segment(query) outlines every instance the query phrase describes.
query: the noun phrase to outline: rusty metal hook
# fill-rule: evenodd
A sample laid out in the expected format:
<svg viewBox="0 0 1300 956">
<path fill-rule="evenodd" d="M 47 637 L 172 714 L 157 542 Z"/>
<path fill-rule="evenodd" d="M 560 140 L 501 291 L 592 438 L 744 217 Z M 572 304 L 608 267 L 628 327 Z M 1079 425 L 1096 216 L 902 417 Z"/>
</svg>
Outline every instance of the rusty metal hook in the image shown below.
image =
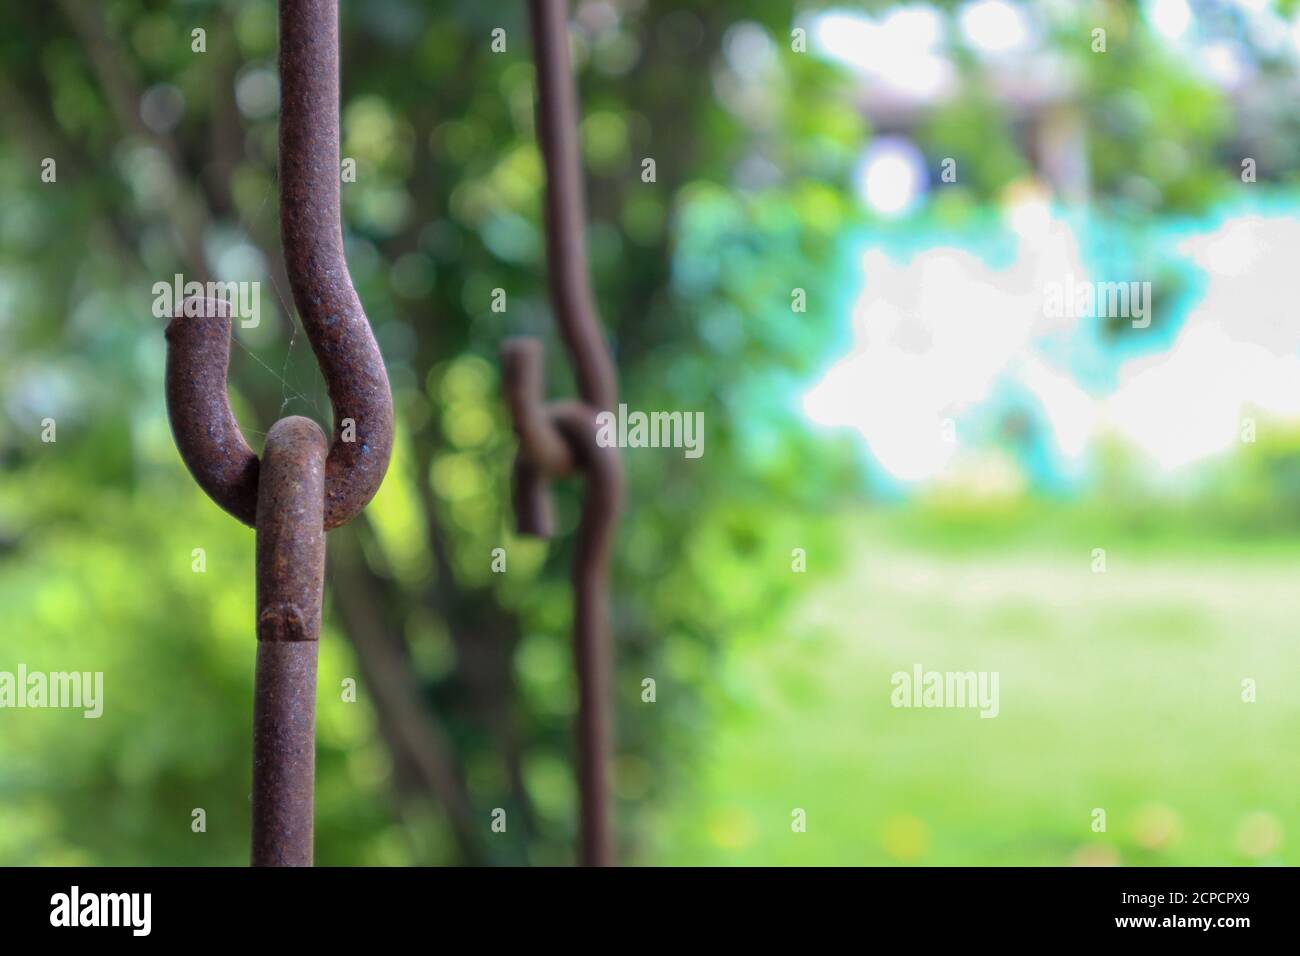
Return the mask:
<svg viewBox="0 0 1300 956">
<path fill-rule="evenodd" d="M 249 447 L 230 408 L 227 387 L 231 326 L 230 309 L 220 300 L 189 299 L 168 325 L 166 391 L 169 416 L 180 455 L 199 485 L 222 508 L 257 531 L 257 648 L 255 688 L 253 828 L 253 865 L 311 865 L 316 667 L 324 572 L 324 532 L 346 523 L 370 501 L 383 479 L 391 454 L 394 423 L 391 394 L 381 354 L 350 278 L 343 252 L 340 199 L 338 0 L 279 0 L 281 109 L 280 124 L 281 237 L 294 301 L 326 383 L 333 413 L 333 439 L 327 449 L 324 435 L 313 421 L 295 415 L 281 419 L 269 430 L 261 462 Z"/>
<path fill-rule="evenodd" d="M 504 392 L 519 446 L 514 469 L 514 505 L 518 529 L 522 534 L 549 537 L 553 532 L 549 482 L 580 471 L 585 480 L 577 545 L 572 567 L 574 598 L 574 652 L 579 691 L 578 724 L 579 789 L 581 805 L 581 861 L 586 865 L 610 865 L 615 861 L 607 768 L 613 733 L 609 702 L 611 658 L 607 594 L 608 566 L 623 488 L 619 450 L 596 442 L 598 412 L 612 410 L 617 400 L 617 374 L 596 315 L 588 274 L 581 164 L 577 136 L 577 104 L 569 58 L 566 0 L 529 0 L 538 85 L 537 129 L 546 169 L 546 236 L 552 305 L 578 384 L 581 402 L 544 403 L 542 343 L 530 338 L 509 339 L 501 346 Z"/>
<path fill-rule="evenodd" d="M 326 463 L 325 530 L 345 524 L 369 502 L 381 483 L 391 455 L 393 418 L 391 394 L 382 358 L 352 283 L 344 256 L 340 209 L 338 19 L 337 0 L 280 0 L 280 199 L 281 235 L 293 298 L 327 386 L 333 412 L 334 432 Z M 167 401 L 179 450 L 193 477 L 215 502 L 245 524 L 255 524 L 258 465 L 230 409 L 225 387 L 231 325 L 209 307 L 199 321 L 175 319 L 168 327 Z"/>
</svg>

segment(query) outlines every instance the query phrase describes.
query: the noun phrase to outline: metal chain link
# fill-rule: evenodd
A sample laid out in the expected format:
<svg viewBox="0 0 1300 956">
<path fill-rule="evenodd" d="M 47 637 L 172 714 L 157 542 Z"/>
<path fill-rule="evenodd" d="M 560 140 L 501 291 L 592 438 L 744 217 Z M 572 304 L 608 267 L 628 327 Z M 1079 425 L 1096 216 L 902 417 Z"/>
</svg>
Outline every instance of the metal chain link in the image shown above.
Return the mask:
<svg viewBox="0 0 1300 956">
<path fill-rule="evenodd" d="M 572 566 L 574 601 L 574 651 L 578 688 L 578 772 L 581 807 L 581 862 L 586 865 L 612 865 L 614 853 L 608 767 L 612 736 L 609 696 L 612 649 L 608 623 L 608 564 L 624 486 L 619 450 L 597 443 L 597 415 L 617 403 L 617 374 L 597 317 L 589 280 L 585 238 L 585 218 L 575 90 L 570 64 L 565 0 L 529 0 L 538 87 L 537 130 L 546 170 L 546 246 L 553 310 L 577 381 L 581 401 L 545 403 L 542 343 L 532 338 L 513 338 L 502 345 L 503 384 L 519 448 L 514 470 L 514 505 L 519 533 L 543 537 L 553 534 L 549 485 L 552 480 L 580 472 L 585 480 L 577 544 Z"/>
<path fill-rule="evenodd" d="M 247 444 L 229 405 L 227 383 L 231 330 L 230 309 L 219 300 L 187 300 L 167 328 L 166 396 L 170 421 L 180 455 L 200 487 L 223 509 L 256 529 L 257 632 L 253 746 L 252 865 L 312 865 L 316 673 L 325 559 L 324 533 L 352 519 L 374 496 L 387 470 L 393 441 L 393 412 L 390 388 L 380 352 L 351 280 L 343 253 L 340 200 L 338 0 L 279 0 L 281 109 L 279 163 L 281 235 L 294 302 L 326 382 L 335 425 L 332 443 L 312 420 L 298 416 L 282 417 L 269 431 L 260 461 Z"/>
</svg>

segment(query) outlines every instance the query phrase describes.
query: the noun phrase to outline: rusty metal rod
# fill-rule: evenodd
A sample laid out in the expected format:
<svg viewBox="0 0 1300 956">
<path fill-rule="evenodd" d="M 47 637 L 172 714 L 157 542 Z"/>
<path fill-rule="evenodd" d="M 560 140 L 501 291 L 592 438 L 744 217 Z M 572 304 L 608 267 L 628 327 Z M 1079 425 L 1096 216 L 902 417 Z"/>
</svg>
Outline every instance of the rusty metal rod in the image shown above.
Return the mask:
<svg viewBox="0 0 1300 956">
<path fill-rule="evenodd" d="M 257 866 L 311 866 L 313 858 L 313 808 L 316 675 L 325 559 L 323 514 L 327 442 L 317 423 L 294 415 L 279 420 L 271 427 L 262 455 L 256 518 L 257 638 L 254 709 L 252 825 L 252 865 Z"/>
<path fill-rule="evenodd" d="M 232 311 L 224 301 L 188 298 L 167 327 L 166 393 L 169 418 L 181 457 L 199 485 L 218 505 L 257 531 L 257 651 L 254 706 L 252 863 L 256 865 L 312 865 L 316 667 L 321 614 L 326 531 L 350 520 L 367 504 L 382 482 L 392 452 L 393 402 L 383 361 L 344 261 L 339 200 L 339 113 L 338 19 L 337 0 L 280 0 L 281 54 L 281 230 L 293 296 L 327 386 L 333 413 L 333 439 L 328 445 L 319 425 L 296 415 L 273 424 L 260 461 L 248 445 L 231 410 L 227 390 Z"/>
<path fill-rule="evenodd" d="M 554 533 L 554 518 L 550 490 L 551 479 L 569 476 L 577 469 L 576 460 L 564 437 L 554 426 L 544 396 L 544 357 L 541 341 L 526 337 L 508 338 L 502 345 L 500 355 L 503 372 L 503 388 L 511 421 L 519 446 L 512 479 L 513 504 L 518 532 L 525 535 L 548 538 Z"/>
<path fill-rule="evenodd" d="M 391 457 L 393 426 L 392 398 L 382 357 L 352 283 L 343 254 L 339 189 L 339 113 L 337 0 L 280 0 L 281 43 L 280 198 L 282 242 L 294 301 L 326 383 L 333 414 L 333 439 L 327 457 L 325 530 L 343 525 L 365 507 L 380 485 Z M 182 458 L 198 483 L 221 507 L 246 524 L 254 524 L 257 496 L 257 459 L 239 430 L 228 402 L 226 383 L 231 326 L 225 301 L 191 298 L 168 328 L 169 351 L 167 389 L 169 413 Z"/>
<path fill-rule="evenodd" d="M 344 256 L 340 207 L 339 72 L 338 0 L 280 0 L 280 93 L 279 160 L 281 235 L 293 298 L 326 383 L 333 411 L 333 438 L 326 464 L 325 529 L 346 523 L 370 501 L 382 481 L 391 455 L 393 427 L 392 394 L 380 352 L 352 283 Z M 347 421 L 356 433 L 347 441 Z"/>
<path fill-rule="evenodd" d="M 582 844 L 580 858 L 586 866 L 610 866 L 615 860 L 609 767 L 613 736 L 611 705 L 612 644 L 608 620 L 608 569 L 622 493 L 622 473 L 618 448 L 597 445 L 595 411 L 576 402 L 553 405 L 555 424 L 578 455 L 586 479 L 576 547 L 571 569 L 574 598 L 573 648 L 579 693 L 578 720 L 579 787 L 582 816 Z"/>
<path fill-rule="evenodd" d="M 507 339 L 501 350 L 504 391 L 519 446 L 513 474 L 513 501 L 519 533 L 544 537 L 554 533 L 549 483 L 578 471 L 585 479 L 581 518 L 571 572 L 574 599 L 573 648 L 579 695 L 577 738 L 581 836 L 579 858 L 584 865 L 612 865 L 615 858 L 609 771 L 613 735 L 610 699 L 612 656 L 607 595 L 609 562 L 622 492 L 622 474 L 618 448 L 600 446 L 596 440 L 598 411 L 612 410 L 617 401 L 617 373 L 597 318 L 587 265 L 582 174 L 577 129 L 577 104 L 568 50 L 567 6 L 564 0 L 529 0 L 538 85 L 537 131 L 547 175 L 545 207 L 547 260 L 553 309 L 577 381 L 581 402 L 544 403 L 544 358 L 540 342 L 526 338 Z"/>
<path fill-rule="evenodd" d="M 571 581 L 574 594 L 573 649 L 578 689 L 577 740 L 581 838 L 579 858 L 583 865 L 608 866 L 615 861 L 609 774 L 612 727 L 609 701 L 612 660 L 607 601 L 608 569 L 623 487 L 620 450 L 597 443 L 597 412 L 585 403 L 572 401 L 539 405 L 542 354 L 539 342 L 526 338 L 513 338 L 502 344 L 502 357 L 507 404 L 515 413 L 514 424 L 520 445 L 514 469 L 514 503 L 519 533 L 548 538 L 553 532 L 549 481 L 577 471 L 585 480 L 577 542 L 571 568 Z M 556 457 L 529 458 L 543 449 L 556 450 Z"/>
<path fill-rule="evenodd" d="M 227 377 L 232 326 L 231 311 L 224 299 L 187 298 L 166 328 L 167 352 L 165 386 L 166 402 L 174 438 L 182 459 L 198 484 L 219 506 L 248 526 L 255 524 L 259 462 L 246 441 L 230 407 L 227 392 Z"/>
<path fill-rule="evenodd" d="M 545 208 L 547 258 L 553 307 L 571 361 L 582 400 L 598 410 L 613 410 L 617 400 L 617 375 L 601 330 L 590 284 L 585 236 L 586 222 L 575 85 L 570 62 L 566 0 L 529 0 L 530 23 L 534 39 L 537 91 L 537 134 L 547 173 Z"/>
</svg>

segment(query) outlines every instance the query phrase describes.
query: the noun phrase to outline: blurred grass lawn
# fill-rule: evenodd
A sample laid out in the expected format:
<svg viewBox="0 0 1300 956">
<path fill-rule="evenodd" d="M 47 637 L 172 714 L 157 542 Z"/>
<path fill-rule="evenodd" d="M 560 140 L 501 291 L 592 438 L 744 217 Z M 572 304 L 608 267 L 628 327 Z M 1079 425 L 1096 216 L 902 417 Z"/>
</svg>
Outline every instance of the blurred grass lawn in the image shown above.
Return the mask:
<svg viewBox="0 0 1300 956">
<path fill-rule="evenodd" d="M 785 624 L 785 638 L 731 642 L 717 692 L 724 718 L 705 742 L 701 770 L 660 816 L 648 855 L 657 863 L 730 864 L 1297 864 L 1300 700 L 1293 692 L 1300 669 L 1299 544 L 1138 538 L 1088 529 L 1040 529 L 1013 542 L 916 535 L 898 519 L 882 517 L 846 528 L 860 546 L 843 571 L 822 577 L 810 554 L 806 598 Z M 916 663 L 927 670 L 1000 671 L 1000 715 L 981 720 L 975 710 L 893 709 L 889 676 Z M 1092 548 L 1107 548 L 1107 573 L 1092 573 Z M 1242 702 L 1242 678 L 1257 682 L 1257 703 Z M 795 807 L 807 811 L 807 832 L 791 832 Z M 1107 833 L 1092 832 L 1092 811 L 1106 810 Z"/>
</svg>

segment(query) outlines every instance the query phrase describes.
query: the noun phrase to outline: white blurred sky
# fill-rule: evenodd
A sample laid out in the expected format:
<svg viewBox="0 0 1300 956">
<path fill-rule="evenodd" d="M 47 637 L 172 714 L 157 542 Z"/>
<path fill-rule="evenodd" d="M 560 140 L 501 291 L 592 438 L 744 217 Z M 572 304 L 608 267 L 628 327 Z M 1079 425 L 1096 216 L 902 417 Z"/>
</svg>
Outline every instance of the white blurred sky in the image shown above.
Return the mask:
<svg viewBox="0 0 1300 956">
<path fill-rule="evenodd" d="M 805 395 L 804 412 L 816 424 L 856 428 L 883 469 L 903 482 L 940 478 L 957 454 L 970 450 L 959 427 L 955 443 L 944 421 L 959 421 L 991 400 L 999 384 L 1014 383 L 1033 396 L 1051 430 L 1057 451 L 1067 459 L 1082 456 L 1100 435 L 1117 434 L 1163 469 L 1173 470 L 1227 451 L 1240 444 L 1242 418 L 1253 410 L 1275 419 L 1300 419 L 1300 323 L 1294 303 L 1300 223 L 1290 216 L 1239 215 L 1179 243 L 1176 250 L 1205 272 L 1208 285 L 1167 349 L 1122 362 L 1113 389 L 1089 389 L 1053 359 L 1062 338 L 1095 336 L 1096 318 L 1047 318 L 1043 300 L 1047 283 L 1092 280 L 1070 226 L 1040 205 L 1007 210 L 1019 238 L 1015 260 L 1006 268 L 993 268 L 965 249 L 940 246 L 901 263 L 875 249 L 863 256 L 864 290 L 853 311 L 854 344 Z"/>
<path fill-rule="evenodd" d="M 1112 383 L 1082 382 L 1061 361 L 1061 344 L 1097 348 L 1097 318 L 1047 318 L 1044 307 L 1046 286 L 1067 281 L 1154 281 L 1156 276 L 1091 275 L 1073 230 L 1043 195 L 1022 196 L 1002 210 L 1018 244 L 1011 265 L 995 268 L 967 249 L 938 245 L 901 262 L 878 247 L 866 251 L 862 263 L 862 293 L 853 311 L 853 345 L 804 396 L 804 413 L 817 424 L 856 428 L 883 469 L 903 483 L 950 477 L 955 459 L 981 451 L 979 432 L 960 425 L 996 408 L 1009 391 L 1028 396 L 1050 431 L 1058 458 L 1081 463 L 1100 436 L 1118 436 L 1168 473 L 1239 447 L 1243 416 L 1255 413 L 1276 420 L 1300 419 L 1300 323 L 1292 303 L 1300 225 L 1292 216 L 1241 214 L 1187 235 L 1173 250 L 1205 274 L 1205 294 L 1184 314 L 1156 317 L 1151 349 L 1133 359 L 1109 353 Z M 911 111 L 959 94 L 960 77 L 951 54 L 963 47 L 996 74 L 1023 77 L 1033 64 L 1059 55 L 1041 36 L 1054 25 L 1078 19 L 1082 6 L 1067 0 L 972 0 L 948 12 L 924 2 L 901 3 L 872 14 L 846 6 L 809 15 L 809 36 L 817 53 L 860 76 L 874 108 Z M 1228 92 L 1250 80 L 1257 55 L 1264 51 L 1300 64 L 1300 12 L 1284 18 L 1273 0 L 1139 0 L 1141 14 L 1151 32 L 1204 80 Z M 904 134 L 873 137 L 859 164 L 855 180 L 861 201 L 880 221 L 904 217 L 925 206 L 932 164 Z M 1034 75 L 1067 76 L 1063 67 Z M 1173 318 L 1178 334 L 1167 336 Z"/>
</svg>

